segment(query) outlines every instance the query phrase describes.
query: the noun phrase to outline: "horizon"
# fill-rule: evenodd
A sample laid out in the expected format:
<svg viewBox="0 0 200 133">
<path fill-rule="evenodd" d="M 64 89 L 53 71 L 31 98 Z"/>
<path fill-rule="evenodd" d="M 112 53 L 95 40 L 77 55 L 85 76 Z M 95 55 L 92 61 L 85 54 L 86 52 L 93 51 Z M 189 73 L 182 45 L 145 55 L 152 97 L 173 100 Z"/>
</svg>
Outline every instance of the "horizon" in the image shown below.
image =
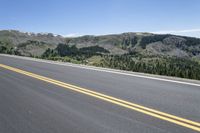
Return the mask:
<svg viewBox="0 0 200 133">
<path fill-rule="evenodd" d="M 36 0 L 25 1 L 25 0 L 14 1 L 2 0 L 0 7 L 0 14 L 2 17 L 0 24 L 0 30 L 16 30 L 24 32 L 43 33 L 52 33 L 57 35 L 61 35 L 65 37 L 74 37 L 86 35 L 99 35 L 118 34 L 130 32 L 142 32 L 162 34 L 169 34 L 194 37 L 200 38 L 200 20 L 198 12 L 200 12 L 200 1 L 196 0 L 187 1 L 185 0 L 181 1 L 177 0 L 161 1 L 157 0 L 151 1 L 143 0 L 139 1 L 135 0 L 99 0 L 95 1 L 89 0 L 84 1 L 78 0 L 73 1 L 57 0 L 59 1 L 51 0 L 47 1 L 47 0 L 42 1 Z"/>
<path fill-rule="evenodd" d="M 189 37 L 196 38 L 200 39 L 200 37 L 190 36 L 185 35 L 181 35 L 169 33 L 158 33 L 154 32 L 156 33 L 150 32 L 128 32 L 116 33 L 100 34 L 96 35 L 88 34 L 82 35 L 78 35 L 64 36 L 59 34 L 55 34 L 52 32 L 29 32 L 23 31 L 12 29 L 0 29 L 0 31 L 17 31 L 22 33 L 33 34 L 42 34 L 46 35 L 49 34 L 53 34 L 56 38 L 56 36 L 60 36 L 64 38 L 76 38 L 86 36 L 100 36 L 113 35 L 117 35 L 129 33 L 141 33 L 145 34 L 145 33 L 149 34 L 160 35 L 167 35 L 167 34 L 176 36 Z"/>
</svg>

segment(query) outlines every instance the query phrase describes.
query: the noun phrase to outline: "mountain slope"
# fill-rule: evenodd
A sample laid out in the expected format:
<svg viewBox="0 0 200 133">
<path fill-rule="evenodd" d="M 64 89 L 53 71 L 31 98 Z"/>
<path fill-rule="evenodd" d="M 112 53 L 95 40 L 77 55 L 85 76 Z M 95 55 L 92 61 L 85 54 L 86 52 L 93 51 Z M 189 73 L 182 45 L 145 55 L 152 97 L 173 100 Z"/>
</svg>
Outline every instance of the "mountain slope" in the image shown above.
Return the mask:
<svg viewBox="0 0 200 133">
<path fill-rule="evenodd" d="M 26 33 L 14 30 L 4 30 L 0 32 L 0 44 L 2 45 L 6 43 L 12 46 L 17 48 L 22 54 L 27 56 L 30 55 L 35 55 L 40 56 L 46 49 L 50 48 L 54 49 L 59 43 L 70 45 L 76 45 L 77 48 L 88 47 L 97 45 L 109 51 L 113 55 L 119 55 L 126 54 L 132 52 L 137 52 L 143 55 L 148 56 L 165 56 L 185 58 L 191 58 L 200 59 L 200 39 L 196 38 L 189 37 L 185 37 L 173 35 L 160 35 L 148 33 L 128 33 L 108 35 L 98 36 L 84 36 L 73 38 L 65 38 L 61 36 L 57 35 L 56 36 L 51 33 L 42 34 L 40 33 L 34 34 L 36 33 Z"/>
<path fill-rule="evenodd" d="M 30 56 L 47 59 L 92 65 L 103 67 L 107 67 L 117 69 L 155 74 L 173 76 L 185 78 L 196 79 L 200 79 L 200 39 L 196 38 L 179 36 L 173 35 L 163 35 L 147 33 L 128 33 L 108 35 L 98 36 L 84 36 L 73 38 L 65 38 L 61 36 L 54 35 L 50 33 L 44 34 L 25 33 L 17 31 L 12 30 L 8 31 L 4 30 L 5 31 L 0 31 L 0 53 L 12 54 L 26 56 Z"/>
<path fill-rule="evenodd" d="M 51 33 L 34 33 L 22 32 L 14 30 L 3 30 L 1 31 L 0 32 L 0 41 L 4 41 L 6 40 L 12 42 L 13 45 L 17 45 L 21 43 L 24 43 L 30 40 L 35 41 L 44 42 L 49 44 L 53 44 L 64 43 L 65 41 L 65 39 L 61 36 L 58 35 L 56 36 Z"/>
<path fill-rule="evenodd" d="M 59 35 L 55 36 L 53 34 L 49 33 L 44 34 L 40 33 L 37 34 L 33 33 L 26 33 L 14 30 L 3 30 L 1 31 L 0 32 L 0 45 L 6 45 L 8 44 L 16 49 L 18 49 L 21 54 L 27 56 L 33 55 L 38 56 L 42 55 L 43 52 L 48 48 L 55 48 L 57 44 L 61 43 L 65 43 L 65 38 Z"/>
<path fill-rule="evenodd" d="M 127 53 L 132 52 L 137 52 L 144 55 L 150 56 L 154 55 L 155 56 L 168 56 L 172 57 L 191 58 L 196 58 L 200 59 L 200 39 L 196 38 L 189 37 L 185 37 L 173 35 L 160 35 L 148 33 L 124 33 L 122 34 L 115 35 L 95 36 L 86 36 L 75 38 L 67 38 L 66 40 L 67 44 L 71 45 L 75 45 L 78 47 L 82 47 L 98 45 L 108 50 L 113 54 L 118 55 Z"/>
</svg>

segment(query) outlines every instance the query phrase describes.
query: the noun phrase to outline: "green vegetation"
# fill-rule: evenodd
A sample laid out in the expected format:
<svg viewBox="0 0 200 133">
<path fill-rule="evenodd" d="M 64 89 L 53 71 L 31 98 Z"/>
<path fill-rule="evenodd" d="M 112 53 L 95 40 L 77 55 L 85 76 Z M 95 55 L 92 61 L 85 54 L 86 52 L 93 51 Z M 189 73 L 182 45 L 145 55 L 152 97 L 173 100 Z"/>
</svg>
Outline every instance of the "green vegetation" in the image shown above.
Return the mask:
<svg viewBox="0 0 200 133">
<path fill-rule="evenodd" d="M 53 49 L 47 49 L 42 56 L 42 58 L 53 60 L 56 60 L 69 62 L 86 64 L 98 66 L 124 70 L 139 72 L 154 74 L 162 75 L 173 76 L 184 78 L 196 79 L 200 79 L 200 65 L 198 62 L 182 58 L 172 57 L 168 57 L 144 56 L 139 53 L 135 52 L 131 52 L 127 54 L 121 55 L 109 55 L 107 50 L 104 49 L 97 46 L 87 47 L 79 49 L 75 46 L 70 46 L 63 44 L 59 44 L 56 49 L 52 50 Z"/>
<path fill-rule="evenodd" d="M 143 37 L 140 43 L 142 48 L 144 49 L 147 47 L 145 46 L 151 43 L 158 42 L 160 41 L 161 43 L 163 40 L 164 39 L 170 36 L 171 35 L 154 35 L 152 36 L 147 36 Z"/>
<path fill-rule="evenodd" d="M 18 44 L 17 48 L 19 49 L 22 55 L 27 56 L 32 56 L 30 57 L 36 56 L 40 56 L 44 53 L 46 49 L 50 48 L 54 48 L 57 46 L 50 44 L 46 43 L 42 41 L 29 40 L 23 43 Z"/>
<path fill-rule="evenodd" d="M 34 40 L 29 40 L 23 43 L 20 43 L 18 46 L 18 48 L 24 48 L 30 45 L 42 46 L 46 44 L 45 42 L 33 41 Z"/>
<path fill-rule="evenodd" d="M 0 53 L 8 54 L 21 55 L 19 51 L 12 46 L 10 42 L 4 41 L 5 42 L 1 41 L 0 42 Z"/>
<path fill-rule="evenodd" d="M 122 40 L 121 48 L 125 50 L 131 47 L 133 47 L 137 44 L 138 40 L 138 38 L 136 37 L 132 37 L 132 38 L 129 36 L 125 38 Z"/>
<path fill-rule="evenodd" d="M 86 64 L 87 63 L 87 59 L 93 56 L 100 56 L 104 54 L 108 53 L 110 52 L 101 47 L 97 46 L 86 47 L 78 49 L 75 45 L 71 46 L 64 44 L 59 44 L 55 49 L 51 49 L 49 48 L 43 53 L 41 57 L 45 59 L 57 60 L 70 62 L 77 63 L 82 63 Z"/>
<path fill-rule="evenodd" d="M 17 31 L 8 31 L 0 31 L 0 53 L 10 54 L 33 57 L 46 59 L 58 61 L 68 62 L 98 66 L 131 71 L 147 73 L 180 77 L 185 78 L 196 79 L 200 80 L 200 39 L 196 38 L 179 36 L 173 35 L 160 35 L 148 33 L 125 33 L 116 35 L 92 36 L 85 36 L 74 38 L 66 38 L 59 36 L 55 36 L 52 34 L 36 34 L 32 33 L 30 34 L 24 33 Z"/>
<path fill-rule="evenodd" d="M 188 37 L 184 37 L 186 40 L 186 45 L 189 46 L 196 46 L 194 45 L 200 44 L 200 39 L 196 38 Z"/>
<path fill-rule="evenodd" d="M 154 74 L 161 75 L 174 76 L 183 78 L 196 79 L 200 79 L 200 64 L 194 61 L 192 61 L 187 59 L 183 59 L 172 57 L 162 57 L 156 58 L 158 57 L 150 58 L 146 58 L 138 57 L 130 55 L 123 55 L 121 56 L 105 56 L 104 59 L 99 65 L 99 66 L 112 68 L 124 70 L 139 72 Z"/>
<path fill-rule="evenodd" d="M 56 47 L 57 48 L 53 50 L 51 49 L 47 49 L 42 56 L 43 58 L 56 57 L 54 56 L 64 57 L 68 56 L 72 58 L 75 58 L 77 60 L 82 60 L 96 55 L 100 55 L 104 53 L 108 53 L 110 52 L 105 49 L 101 47 L 97 46 L 86 47 L 78 49 L 75 45 L 71 46 L 64 44 L 60 44 Z"/>
</svg>

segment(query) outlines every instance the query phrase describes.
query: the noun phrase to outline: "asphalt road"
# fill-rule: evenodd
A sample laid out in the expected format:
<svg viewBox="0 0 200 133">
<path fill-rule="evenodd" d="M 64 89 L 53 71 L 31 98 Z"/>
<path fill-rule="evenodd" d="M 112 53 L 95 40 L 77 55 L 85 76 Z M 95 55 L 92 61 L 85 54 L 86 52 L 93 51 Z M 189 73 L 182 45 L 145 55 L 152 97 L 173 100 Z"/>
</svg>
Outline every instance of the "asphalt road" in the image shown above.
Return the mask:
<svg viewBox="0 0 200 133">
<path fill-rule="evenodd" d="M 198 131 L 174 123 L 169 121 L 163 120 L 136 110 L 132 110 L 128 108 L 124 107 L 90 96 L 75 91 L 69 90 L 63 87 L 40 80 L 0 67 L 0 133 L 170 133 L 187 133 L 198 132 Z M 76 67 L 68 65 L 61 65 L 36 61 L 13 57 L 4 56 L 0 55 L 0 64 L 2 64 L 40 75 L 70 84 L 85 88 L 117 98 L 170 114 L 200 123 L 200 86 L 151 79 L 125 75 L 121 74 L 104 72 Z"/>
</svg>

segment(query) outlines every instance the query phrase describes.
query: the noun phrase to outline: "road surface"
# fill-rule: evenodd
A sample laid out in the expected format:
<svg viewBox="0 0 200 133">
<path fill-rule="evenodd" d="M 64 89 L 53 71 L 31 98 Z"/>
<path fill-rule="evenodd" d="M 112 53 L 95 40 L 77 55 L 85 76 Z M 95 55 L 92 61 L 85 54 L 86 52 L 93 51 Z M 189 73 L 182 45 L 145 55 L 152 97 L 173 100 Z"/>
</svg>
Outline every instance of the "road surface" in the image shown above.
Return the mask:
<svg viewBox="0 0 200 133">
<path fill-rule="evenodd" d="M 197 81 L 191 82 L 168 80 L 150 77 L 140 77 L 140 75 L 125 74 L 109 70 L 109 72 L 89 68 L 85 70 L 85 66 L 80 66 L 69 64 L 47 62 L 28 58 L 0 55 L 0 133 L 171 133 L 187 133 L 200 132 L 200 85 Z"/>
</svg>

